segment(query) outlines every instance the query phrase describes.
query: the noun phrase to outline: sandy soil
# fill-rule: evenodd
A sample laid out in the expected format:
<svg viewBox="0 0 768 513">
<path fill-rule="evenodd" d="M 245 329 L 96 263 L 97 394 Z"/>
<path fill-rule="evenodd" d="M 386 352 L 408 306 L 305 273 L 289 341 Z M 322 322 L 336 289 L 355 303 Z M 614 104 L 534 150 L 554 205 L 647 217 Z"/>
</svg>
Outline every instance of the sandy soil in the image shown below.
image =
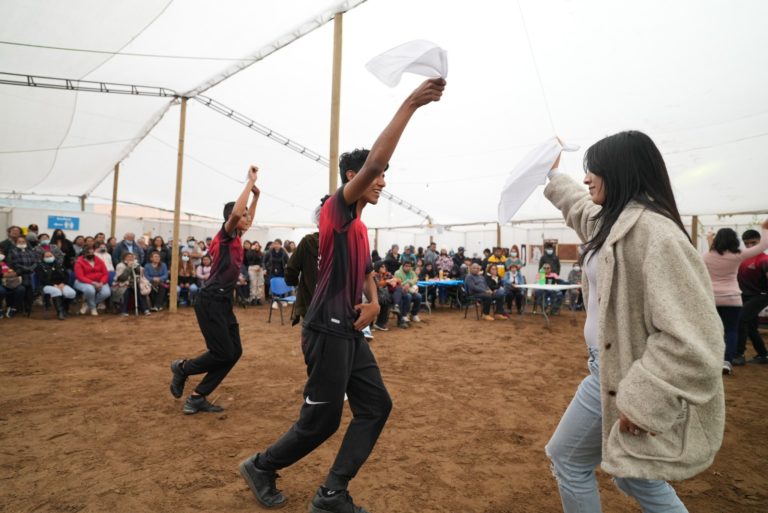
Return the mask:
<svg viewBox="0 0 768 513">
<path fill-rule="evenodd" d="M 164 312 L 147 318 L 83 317 L 60 322 L 38 311 L 31 319 L 2 320 L 2 396 L 0 400 L 0 510 L 10 512 L 241 512 L 261 511 L 237 472 L 238 461 L 269 444 L 289 426 L 299 412 L 305 369 L 299 350 L 299 329 L 266 322 L 267 308 L 238 309 L 245 354 L 212 398 L 227 408 L 224 414 L 181 415 L 181 402 L 168 394 L 170 360 L 199 353 L 203 346 L 192 310 L 186 309 L 176 316 Z M 545 513 L 560 511 L 558 494 L 543 448 L 586 370 L 581 315 L 565 311 L 547 332 L 540 316 L 525 315 L 508 321 L 480 322 L 454 311 L 443 310 L 423 316 L 426 321 L 406 331 L 377 332 L 372 345 L 394 401 L 394 410 L 374 453 L 350 487 L 354 499 L 374 513 Z M 768 512 L 768 490 L 764 484 L 768 466 L 768 403 L 765 399 L 768 366 L 739 367 L 726 381 L 728 416 L 725 441 L 713 467 L 695 478 L 674 485 L 692 513 Z M 278 485 L 291 499 L 284 512 L 302 512 L 330 466 L 349 415 L 346 411 L 342 430 L 314 453 L 282 473 Z M 639 512 L 639 508 L 614 487 L 608 476 L 599 474 L 605 512 Z"/>
</svg>

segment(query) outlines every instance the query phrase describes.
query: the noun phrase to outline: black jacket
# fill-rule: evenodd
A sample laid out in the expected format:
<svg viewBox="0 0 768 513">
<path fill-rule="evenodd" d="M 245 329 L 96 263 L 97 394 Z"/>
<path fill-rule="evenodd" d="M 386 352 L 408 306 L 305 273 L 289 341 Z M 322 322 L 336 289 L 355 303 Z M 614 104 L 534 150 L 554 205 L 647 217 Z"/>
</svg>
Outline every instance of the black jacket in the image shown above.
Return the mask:
<svg viewBox="0 0 768 513">
<path fill-rule="evenodd" d="M 68 284 L 69 276 L 67 272 L 63 266 L 57 262 L 50 264 L 41 261 L 35 269 L 39 282 L 41 288 L 45 286 L 54 286 L 60 284 Z"/>
</svg>

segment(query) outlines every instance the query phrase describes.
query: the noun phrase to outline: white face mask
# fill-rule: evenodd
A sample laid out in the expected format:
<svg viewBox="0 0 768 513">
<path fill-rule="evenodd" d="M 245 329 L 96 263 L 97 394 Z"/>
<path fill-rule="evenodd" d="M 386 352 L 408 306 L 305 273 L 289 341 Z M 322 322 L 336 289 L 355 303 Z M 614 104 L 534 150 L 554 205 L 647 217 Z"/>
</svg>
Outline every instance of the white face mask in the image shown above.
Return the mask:
<svg viewBox="0 0 768 513">
<path fill-rule="evenodd" d="M 516 252 L 511 252 L 510 255 L 512 258 L 516 258 L 518 255 L 518 253 Z"/>
<path fill-rule="evenodd" d="M 44 257 L 44 262 L 48 264 L 52 264 L 55 260 L 55 257 L 46 257 L 45 259 Z"/>
<path fill-rule="evenodd" d="M 548 255 L 552 255 L 554 252 L 555 251 L 551 249 L 547 249 L 546 251 L 545 249 L 545 253 Z"/>
<path fill-rule="evenodd" d="M 25 244 L 17 244 L 17 248 L 21 250 L 25 250 L 27 247 L 27 245 Z"/>
<path fill-rule="evenodd" d="M 0 254 L 0 262 L 4 261 L 5 260 L 5 256 L 4 254 Z"/>
<path fill-rule="evenodd" d="M 578 272 L 579 271 L 581 270 L 580 266 L 573 266 L 573 270 Z"/>
<path fill-rule="evenodd" d="M 47 240 L 41 240 L 40 243 L 43 246 L 49 246 L 50 244 L 50 240 L 46 239 Z"/>
<path fill-rule="evenodd" d="M 182 261 L 186 262 L 190 260 L 190 257 L 185 255 L 186 256 L 182 256 Z"/>
</svg>

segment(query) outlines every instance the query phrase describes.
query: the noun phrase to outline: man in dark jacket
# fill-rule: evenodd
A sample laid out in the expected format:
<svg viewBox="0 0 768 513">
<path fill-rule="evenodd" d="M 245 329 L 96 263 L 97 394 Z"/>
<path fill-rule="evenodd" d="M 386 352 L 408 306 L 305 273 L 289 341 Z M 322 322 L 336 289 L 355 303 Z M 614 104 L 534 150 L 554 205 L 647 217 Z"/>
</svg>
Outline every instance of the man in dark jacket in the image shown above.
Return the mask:
<svg viewBox="0 0 768 513">
<path fill-rule="evenodd" d="M 540 269 L 546 264 L 550 264 L 551 268 L 551 271 L 559 276 L 560 272 L 561 266 L 559 258 L 555 253 L 555 247 L 550 243 L 544 244 L 544 254 L 540 259 L 538 265 L 538 269 Z"/>
<path fill-rule="evenodd" d="M 285 268 L 289 259 L 287 254 L 282 247 L 282 241 L 279 239 L 275 239 L 264 258 L 264 267 L 266 272 L 270 278 L 275 277 L 283 277 L 285 274 Z"/>
<path fill-rule="evenodd" d="M 390 250 L 386 253 L 384 260 L 384 264 L 386 265 L 388 273 L 394 274 L 400 267 L 400 260 L 399 247 L 397 244 L 393 244 Z"/>
<path fill-rule="evenodd" d="M 308 235 L 301 240 L 285 266 L 285 280 L 288 285 L 298 287 L 296 297 L 292 325 L 297 324 L 305 315 L 312 298 L 317 283 L 319 236 L 319 231 Z"/>
</svg>

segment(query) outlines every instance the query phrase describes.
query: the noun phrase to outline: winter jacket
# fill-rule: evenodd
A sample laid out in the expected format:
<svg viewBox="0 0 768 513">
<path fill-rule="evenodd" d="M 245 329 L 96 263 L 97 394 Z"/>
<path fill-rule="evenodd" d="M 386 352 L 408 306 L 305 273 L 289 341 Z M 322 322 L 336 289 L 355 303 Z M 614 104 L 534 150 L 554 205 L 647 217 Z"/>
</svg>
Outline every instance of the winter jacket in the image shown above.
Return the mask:
<svg viewBox="0 0 768 513">
<path fill-rule="evenodd" d="M 722 376 L 723 328 L 716 310 L 712 288 L 703 260 L 683 232 L 673 221 L 631 201 L 619 216 L 599 253 L 598 285 L 600 364 L 602 408 L 602 468 L 614 476 L 634 478 L 676 480 L 692 477 L 709 467 L 722 443 L 725 417 L 725 408 Z M 599 210 L 582 186 L 566 175 L 556 174 L 545 189 L 545 195 L 562 213 L 568 226 L 574 229 L 582 241 L 587 241 L 595 232 L 594 216 Z M 619 431 L 619 411 L 641 427 L 657 436 L 634 436 Z M 584 274 L 585 305 L 589 288 Z"/>
<path fill-rule="evenodd" d="M 93 260 L 89 262 L 82 256 L 75 261 L 74 271 L 77 281 L 86 284 L 92 284 L 94 281 L 105 285 L 108 281 L 108 272 L 106 266 L 101 259 L 94 256 Z"/>
</svg>

